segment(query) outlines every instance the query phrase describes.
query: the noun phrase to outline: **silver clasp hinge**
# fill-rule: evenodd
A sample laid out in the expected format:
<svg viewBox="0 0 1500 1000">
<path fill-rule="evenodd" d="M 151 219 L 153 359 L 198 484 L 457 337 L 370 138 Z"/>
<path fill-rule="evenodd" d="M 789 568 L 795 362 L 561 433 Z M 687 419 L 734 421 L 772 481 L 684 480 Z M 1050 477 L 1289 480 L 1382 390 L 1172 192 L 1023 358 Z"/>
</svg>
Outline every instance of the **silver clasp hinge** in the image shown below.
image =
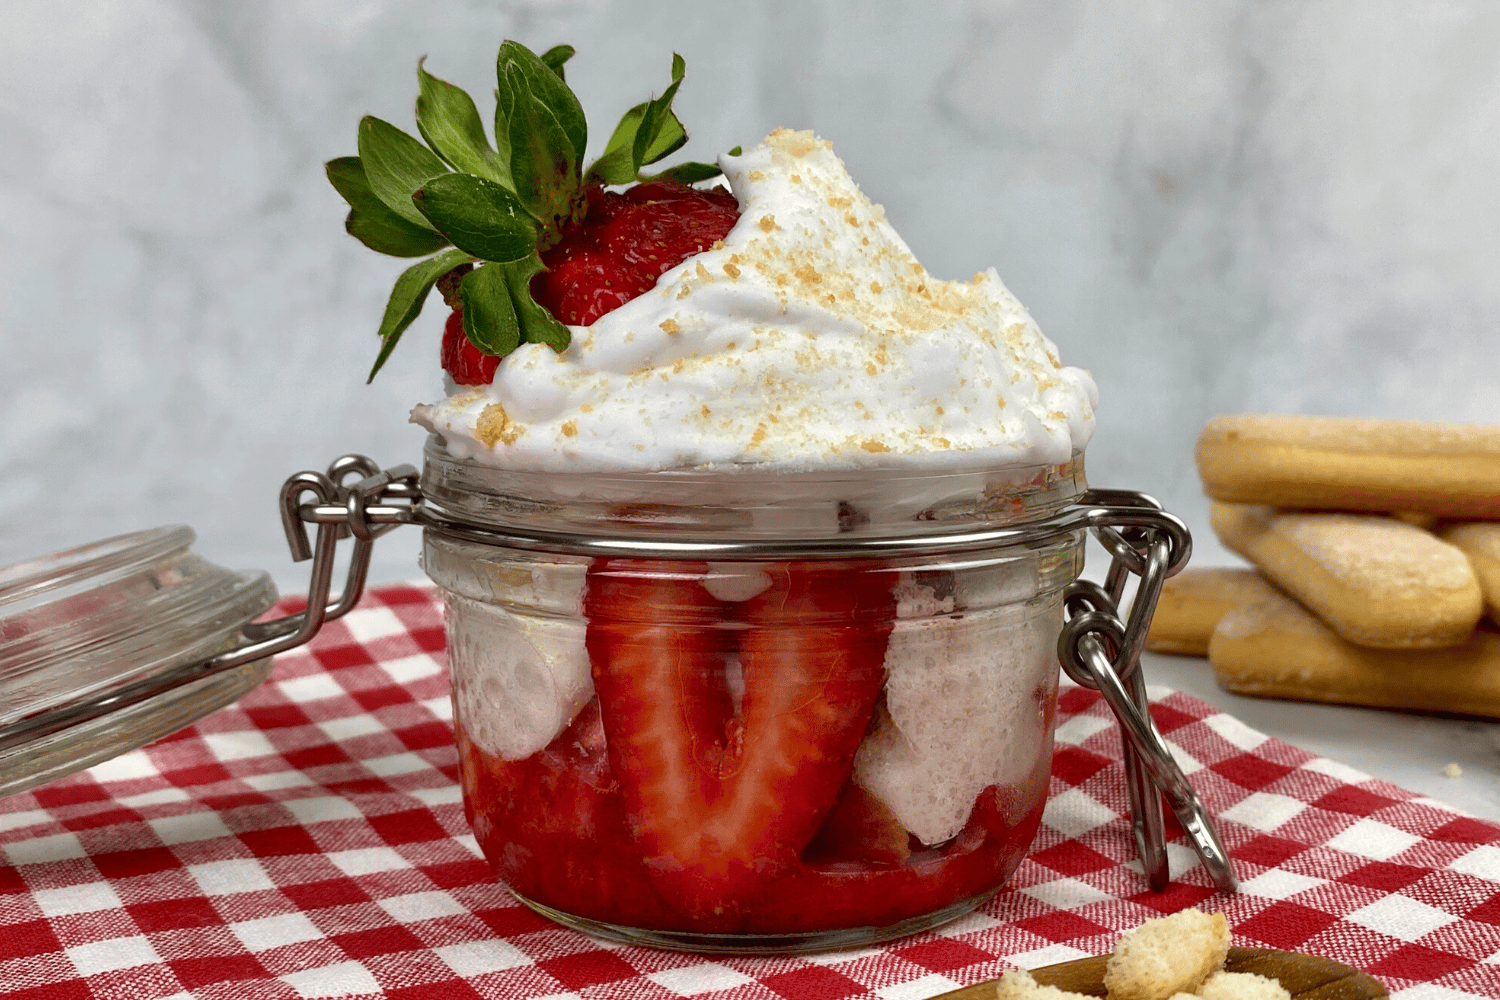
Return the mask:
<svg viewBox="0 0 1500 1000">
<path fill-rule="evenodd" d="M 1080 579 L 1068 587 L 1064 603 L 1066 620 L 1058 641 L 1058 657 L 1066 673 L 1078 684 L 1100 692 L 1119 722 L 1132 827 L 1144 872 L 1152 889 L 1161 892 L 1171 882 L 1161 801 L 1164 795 L 1215 885 L 1225 893 L 1239 888 L 1233 866 L 1210 817 L 1154 723 L 1139 661 L 1164 580 L 1187 563 L 1192 544 L 1184 526 L 1150 497 L 1129 491 L 1091 490 L 1079 502 L 1103 504 L 1113 510 L 1137 508 L 1126 521 L 1105 512 L 1090 527 L 1112 557 L 1104 586 Z M 1119 612 L 1127 581 L 1133 574 L 1138 580 L 1127 620 L 1122 620 Z"/>
</svg>

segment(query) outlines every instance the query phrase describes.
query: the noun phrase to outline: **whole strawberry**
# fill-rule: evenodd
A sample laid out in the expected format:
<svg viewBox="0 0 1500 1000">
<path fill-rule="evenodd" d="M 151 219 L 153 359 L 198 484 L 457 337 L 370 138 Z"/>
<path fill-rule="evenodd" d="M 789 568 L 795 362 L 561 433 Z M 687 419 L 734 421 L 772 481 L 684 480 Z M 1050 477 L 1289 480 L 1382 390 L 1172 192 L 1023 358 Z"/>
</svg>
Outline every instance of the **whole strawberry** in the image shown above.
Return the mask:
<svg viewBox="0 0 1500 1000">
<path fill-rule="evenodd" d="M 725 236 L 738 217 L 737 205 L 725 191 L 697 191 L 689 185 L 716 176 L 718 167 L 689 161 L 652 176 L 641 170 L 680 149 L 688 135 L 670 107 L 685 72 L 682 57 L 673 55 L 672 82 L 660 97 L 627 110 L 600 157 L 585 171 L 582 167 L 588 129 L 580 104 L 564 80 L 563 66 L 575 50 L 560 45 L 539 56 L 518 42 L 505 41 L 498 54 L 493 146 L 472 99 L 462 90 L 427 73 L 419 61 L 416 121 L 424 143 L 376 117 L 364 117 L 359 128 L 359 155 L 329 161 L 328 178 L 350 205 L 345 229 L 372 249 L 396 256 L 427 257 L 399 276 L 379 328 L 382 345 L 369 377 L 374 378 L 438 281 L 449 275 L 445 296 L 455 308 L 444 329 L 442 364 L 458 384 L 487 384 L 501 358 L 523 343 L 545 343 L 560 353 L 569 345 L 569 325 L 586 325 L 651 287 L 659 275 Z M 622 194 L 604 187 L 637 184 Z"/>
</svg>

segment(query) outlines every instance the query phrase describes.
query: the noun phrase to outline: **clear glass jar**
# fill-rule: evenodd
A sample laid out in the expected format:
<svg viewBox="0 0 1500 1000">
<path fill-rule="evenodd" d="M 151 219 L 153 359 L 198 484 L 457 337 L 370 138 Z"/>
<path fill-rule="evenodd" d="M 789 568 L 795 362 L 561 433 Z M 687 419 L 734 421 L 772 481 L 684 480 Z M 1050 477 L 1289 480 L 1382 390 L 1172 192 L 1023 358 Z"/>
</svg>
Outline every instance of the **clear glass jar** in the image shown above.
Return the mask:
<svg viewBox="0 0 1500 1000">
<path fill-rule="evenodd" d="M 603 476 L 514 473 L 454 460 L 435 438 L 428 445 L 421 493 L 458 522 L 628 542 L 630 555 L 583 556 L 481 541 L 428 527 L 423 567 L 443 591 L 465 808 L 480 845 L 501 880 L 531 907 L 562 923 L 602 936 L 698 951 L 808 950 L 876 942 L 934 926 L 980 905 L 1015 871 L 1038 827 L 1049 781 L 1063 593 L 1083 567 L 1083 533 L 1071 530 L 1036 542 L 962 551 L 904 546 L 895 555 L 851 540 L 937 536 L 963 526 L 1012 524 L 1057 512 L 1084 491 L 1081 459 L 1049 468 L 957 469 L 919 476 L 895 470 L 792 476 L 741 470 Z M 696 559 L 692 540 L 751 542 L 743 551 Z M 798 541 L 797 558 L 763 558 L 755 544 Z"/>
</svg>

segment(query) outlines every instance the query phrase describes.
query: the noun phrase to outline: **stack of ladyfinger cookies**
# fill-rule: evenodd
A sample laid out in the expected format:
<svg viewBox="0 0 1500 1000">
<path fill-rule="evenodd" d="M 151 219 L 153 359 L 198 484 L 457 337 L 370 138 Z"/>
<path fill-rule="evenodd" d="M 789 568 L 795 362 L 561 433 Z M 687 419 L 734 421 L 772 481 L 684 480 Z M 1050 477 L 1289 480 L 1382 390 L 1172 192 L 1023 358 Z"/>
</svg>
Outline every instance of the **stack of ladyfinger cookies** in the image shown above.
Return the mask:
<svg viewBox="0 0 1500 1000">
<path fill-rule="evenodd" d="M 1226 546 L 1248 560 L 1255 569 L 1187 569 L 1165 584 L 1147 645 L 1152 651 L 1208 656 L 1223 687 L 1244 694 L 1500 717 L 1500 473 L 1500 427 L 1392 420 L 1244 414 L 1220 416 L 1208 422 L 1197 443 L 1197 466 L 1212 507 L 1212 527 Z"/>
</svg>

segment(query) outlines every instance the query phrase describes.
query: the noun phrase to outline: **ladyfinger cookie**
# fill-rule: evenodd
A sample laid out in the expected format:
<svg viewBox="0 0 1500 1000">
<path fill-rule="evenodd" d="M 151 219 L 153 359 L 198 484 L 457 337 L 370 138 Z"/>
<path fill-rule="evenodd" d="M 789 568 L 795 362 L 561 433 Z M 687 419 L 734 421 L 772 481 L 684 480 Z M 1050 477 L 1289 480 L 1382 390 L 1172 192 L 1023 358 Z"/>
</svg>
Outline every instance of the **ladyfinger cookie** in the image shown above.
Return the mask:
<svg viewBox="0 0 1500 1000">
<path fill-rule="evenodd" d="M 1484 522 L 1453 525 L 1441 531 L 1441 538 L 1462 550 L 1468 558 L 1478 580 L 1488 614 L 1492 622 L 1500 624 L 1500 523 Z"/>
<path fill-rule="evenodd" d="M 1207 495 L 1216 500 L 1276 506 L 1388 512 L 1407 511 L 1476 519 L 1500 517 L 1500 427 L 1436 422 L 1262 414 L 1230 414 L 1209 420 L 1195 447 L 1198 467 Z"/>
<path fill-rule="evenodd" d="M 1383 648 L 1425 648 L 1457 645 L 1468 638 L 1484 609 L 1479 584 L 1464 552 L 1426 531 L 1390 517 L 1357 514 L 1279 512 L 1269 507 L 1215 503 L 1211 512 L 1212 527 L 1226 546 L 1247 558 L 1272 582 L 1319 615 L 1338 635 L 1361 645 Z"/>
<path fill-rule="evenodd" d="M 1148 634 L 1147 649 L 1153 652 L 1194 656 L 1207 656 L 1209 640 L 1219 620 L 1232 608 L 1279 593 L 1256 570 L 1245 568 L 1205 568 L 1189 567 L 1164 582 Z"/>
<path fill-rule="evenodd" d="M 1240 694 L 1336 703 L 1500 717 L 1500 633 L 1479 629 L 1462 645 L 1440 650 L 1399 650 L 1367 648 L 1345 641 L 1292 600 L 1279 596 L 1235 608 L 1224 616 L 1211 639 L 1209 657 L 1221 687 Z"/>
</svg>

